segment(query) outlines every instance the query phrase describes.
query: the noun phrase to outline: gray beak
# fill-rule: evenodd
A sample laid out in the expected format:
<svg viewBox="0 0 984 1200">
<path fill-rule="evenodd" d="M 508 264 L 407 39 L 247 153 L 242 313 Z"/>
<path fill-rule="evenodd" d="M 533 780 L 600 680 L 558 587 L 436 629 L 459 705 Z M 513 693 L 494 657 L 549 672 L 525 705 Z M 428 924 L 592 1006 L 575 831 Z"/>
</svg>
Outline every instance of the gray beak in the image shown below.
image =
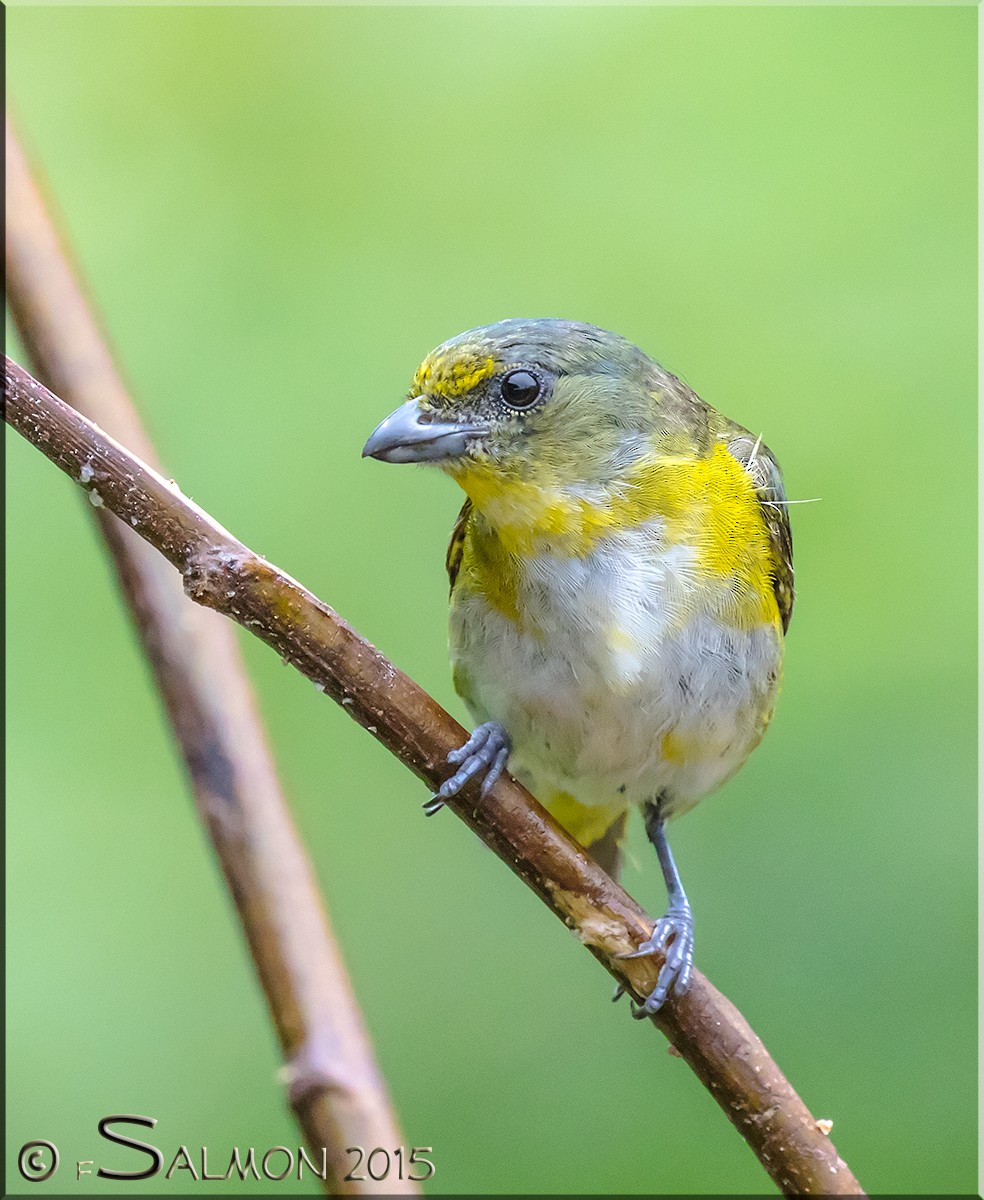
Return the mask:
<svg viewBox="0 0 984 1200">
<path fill-rule="evenodd" d="M 437 462 L 462 456 L 471 436 L 487 432 L 480 426 L 437 420 L 429 413 L 421 411 L 416 398 L 411 398 L 381 422 L 372 433 L 363 448 L 362 455 L 393 463 L 424 462 Z"/>
</svg>

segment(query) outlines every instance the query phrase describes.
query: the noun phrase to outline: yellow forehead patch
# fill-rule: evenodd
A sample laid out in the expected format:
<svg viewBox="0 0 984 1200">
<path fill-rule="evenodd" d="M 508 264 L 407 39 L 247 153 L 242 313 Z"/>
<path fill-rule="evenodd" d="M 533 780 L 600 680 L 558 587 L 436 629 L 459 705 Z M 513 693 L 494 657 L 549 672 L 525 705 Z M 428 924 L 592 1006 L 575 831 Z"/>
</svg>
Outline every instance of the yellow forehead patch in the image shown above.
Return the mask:
<svg viewBox="0 0 984 1200">
<path fill-rule="evenodd" d="M 466 353 L 452 357 L 432 355 L 425 359 L 414 376 L 412 389 L 415 394 L 424 393 L 439 399 L 454 400 L 466 394 L 484 380 L 492 376 L 497 369 L 493 357 Z"/>
</svg>

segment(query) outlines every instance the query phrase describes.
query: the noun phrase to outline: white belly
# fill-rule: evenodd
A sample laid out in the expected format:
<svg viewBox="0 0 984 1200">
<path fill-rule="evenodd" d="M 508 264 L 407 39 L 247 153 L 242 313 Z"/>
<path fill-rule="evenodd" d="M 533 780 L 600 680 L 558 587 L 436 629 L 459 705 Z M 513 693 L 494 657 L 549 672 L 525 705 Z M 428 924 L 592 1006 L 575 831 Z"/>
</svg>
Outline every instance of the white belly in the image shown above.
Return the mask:
<svg viewBox="0 0 984 1200">
<path fill-rule="evenodd" d="M 481 593 L 457 588 L 451 610 L 452 661 L 465 698 L 476 720 L 500 720 L 513 740 L 509 767 L 544 803 L 556 792 L 567 792 L 584 805 L 619 811 L 648 799 L 661 799 L 668 814 L 686 809 L 734 773 L 761 736 L 772 709 L 781 661 L 781 636 L 772 625 L 742 630 L 715 618 L 713 595 L 694 578 L 692 550 L 679 545 L 659 554 L 637 542 L 646 532 L 639 529 L 605 543 L 584 560 L 541 555 L 529 563 L 518 593 L 520 611 L 529 618 L 523 628 L 490 606 Z"/>
</svg>

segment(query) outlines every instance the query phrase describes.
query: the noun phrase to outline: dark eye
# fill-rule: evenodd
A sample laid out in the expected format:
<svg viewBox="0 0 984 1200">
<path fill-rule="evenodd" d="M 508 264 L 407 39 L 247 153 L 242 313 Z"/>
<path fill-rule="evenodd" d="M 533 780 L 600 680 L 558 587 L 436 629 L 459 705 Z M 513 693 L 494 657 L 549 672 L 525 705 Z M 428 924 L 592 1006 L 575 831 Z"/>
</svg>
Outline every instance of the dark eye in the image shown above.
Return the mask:
<svg viewBox="0 0 984 1200">
<path fill-rule="evenodd" d="M 541 384 L 538 378 L 529 371 L 523 370 L 515 370 L 506 375 L 502 380 L 500 385 L 502 398 L 509 407 L 516 409 L 526 409 L 532 406 L 539 399 L 541 392 Z"/>
</svg>

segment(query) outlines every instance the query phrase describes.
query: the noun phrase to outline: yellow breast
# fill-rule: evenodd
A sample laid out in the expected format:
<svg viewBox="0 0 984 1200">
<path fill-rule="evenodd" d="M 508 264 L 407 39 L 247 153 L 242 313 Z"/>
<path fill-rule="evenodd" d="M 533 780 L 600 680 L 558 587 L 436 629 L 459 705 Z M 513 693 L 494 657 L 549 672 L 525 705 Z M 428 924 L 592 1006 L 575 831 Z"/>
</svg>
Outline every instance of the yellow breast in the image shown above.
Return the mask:
<svg viewBox="0 0 984 1200">
<path fill-rule="evenodd" d="M 454 474 L 478 511 L 467 527 L 460 583 L 481 590 L 493 606 L 516 621 L 522 618 L 517 576 L 524 561 L 542 556 L 585 558 L 605 539 L 645 526 L 653 532 L 651 542 L 635 540 L 639 553 L 664 552 L 678 545 L 693 550 L 690 572 L 693 588 L 715 593 L 722 619 L 745 628 L 780 620 L 773 590 L 773 550 L 753 481 L 720 440 L 707 457 L 653 455 L 636 464 L 622 480 L 608 486 L 603 493 L 503 476 L 481 464 L 467 464 Z"/>
</svg>

